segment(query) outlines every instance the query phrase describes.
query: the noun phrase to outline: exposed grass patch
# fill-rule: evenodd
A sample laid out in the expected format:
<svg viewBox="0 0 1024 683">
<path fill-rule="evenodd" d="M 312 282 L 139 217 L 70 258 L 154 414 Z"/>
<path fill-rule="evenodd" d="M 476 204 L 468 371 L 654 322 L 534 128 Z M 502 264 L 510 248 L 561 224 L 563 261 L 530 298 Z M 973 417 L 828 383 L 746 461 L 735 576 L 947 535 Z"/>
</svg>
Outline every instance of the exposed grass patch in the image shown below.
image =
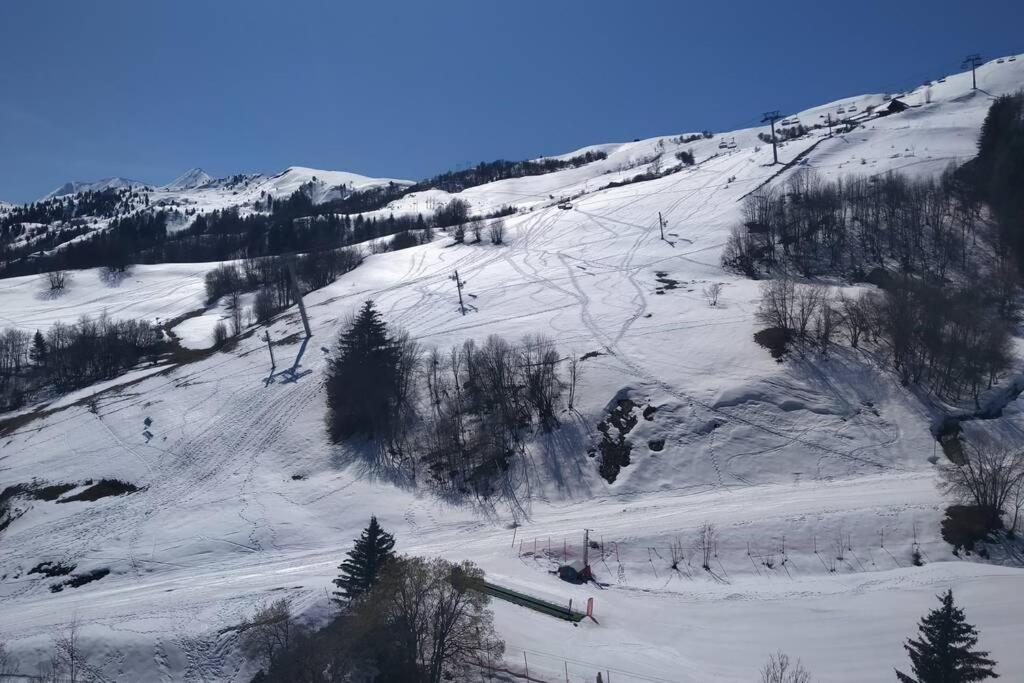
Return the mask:
<svg viewBox="0 0 1024 683">
<path fill-rule="evenodd" d="M 27 572 L 30 574 L 41 574 L 50 578 L 61 576 L 65 576 L 71 573 L 77 566 L 73 564 L 65 564 L 61 562 L 52 562 L 46 561 L 38 564 Z"/>
<path fill-rule="evenodd" d="M 62 503 L 82 501 L 94 501 L 105 497 L 125 495 L 139 491 L 140 488 L 131 483 L 116 479 L 103 479 L 83 491 L 75 495 L 56 501 Z"/>
<path fill-rule="evenodd" d="M 50 591 L 54 593 L 63 591 L 65 587 L 76 588 L 97 580 L 101 579 L 110 573 L 110 568 L 102 568 L 89 571 L 82 574 L 75 575 L 64 581 L 50 586 Z"/>
</svg>

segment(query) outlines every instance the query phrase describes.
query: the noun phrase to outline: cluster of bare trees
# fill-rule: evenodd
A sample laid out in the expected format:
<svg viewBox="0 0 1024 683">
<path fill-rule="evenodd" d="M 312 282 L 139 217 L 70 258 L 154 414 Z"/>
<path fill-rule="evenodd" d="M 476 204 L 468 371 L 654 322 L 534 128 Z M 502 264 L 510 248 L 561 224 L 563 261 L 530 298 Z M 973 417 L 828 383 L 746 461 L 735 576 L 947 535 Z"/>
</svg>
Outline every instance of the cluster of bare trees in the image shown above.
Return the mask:
<svg viewBox="0 0 1024 683">
<path fill-rule="evenodd" d="M 423 375 L 429 409 L 425 416 L 422 460 L 437 483 L 463 491 L 487 492 L 496 475 L 506 472 L 520 448 L 523 428 L 533 424 L 546 431 L 557 428 L 562 395 L 565 386 L 558 369 L 560 360 L 552 341 L 540 336 L 528 336 L 516 345 L 492 334 L 479 346 L 472 339 L 445 352 L 435 348 L 430 350 L 425 358 Z"/>
<path fill-rule="evenodd" d="M 284 600 L 258 609 L 252 618 L 245 619 L 237 628 L 244 650 L 263 667 L 253 682 L 324 683 L 359 680 L 370 681 L 408 681 L 416 683 L 440 683 L 446 680 L 468 680 L 468 676 L 500 661 L 505 645 L 495 633 L 488 595 L 479 591 L 485 574 L 469 561 L 457 564 L 439 559 L 403 557 L 390 561 L 373 588 L 327 626 L 317 632 L 297 624 Z"/>
<path fill-rule="evenodd" d="M 871 267 L 890 268 L 942 278 L 953 270 L 965 268 L 980 219 L 980 206 L 958 181 L 953 167 L 938 178 L 912 179 L 893 173 L 880 177 L 857 177 L 825 182 L 812 172 L 798 172 L 782 190 L 768 186 L 746 198 L 743 205 L 743 224 L 735 228 L 723 254 L 723 265 L 753 276 L 762 271 L 771 272 L 787 267 L 805 274 L 833 272 L 861 275 Z"/>
<path fill-rule="evenodd" d="M 290 264 L 294 267 L 298 279 L 305 289 L 311 290 L 318 289 L 331 283 L 341 275 L 355 268 L 362 260 L 358 250 L 351 247 L 313 252 L 295 256 L 279 256 L 247 258 L 236 264 L 224 264 L 208 272 L 205 278 L 207 301 L 211 303 L 222 296 L 257 290 L 265 290 L 269 292 L 278 306 L 286 306 L 293 303 L 288 269 Z"/>
<path fill-rule="evenodd" d="M 858 295 L 849 295 L 821 285 L 797 283 L 792 277 L 782 276 L 762 284 L 762 301 L 756 315 L 758 321 L 770 328 L 787 331 L 794 339 L 818 345 L 824 354 L 842 333 L 855 349 L 865 340 L 875 343 L 904 384 L 916 383 L 926 386 L 938 396 L 954 400 L 969 396 L 977 400 L 981 391 L 992 384 L 1011 362 L 1010 331 L 982 285 L 965 285 L 962 289 L 937 287 L 911 278 L 893 279 L 885 290 Z"/>
<path fill-rule="evenodd" d="M 38 331 L 33 335 L 18 329 L 0 330 L 0 409 L 18 405 L 24 393 L 43 386 L 66 391 L 100 379 L 110 378 L 148 356 L 152 356 L 164 349 L 165 342 L 161 329 L 144 320 L 115 320 L 104 314 L 97 318 L 83 317 L 73 324 L 57 322 L 45 334 Z"/>
<path fill-rule="evenodd" d="M 363 261 L 357 249 L 341 248 L 294 256 L 276 256 L 245 259 L 238 264 L 222 264 L 205 275 L 206 300 L 211 303 L 222 297 L 228 297 L 229 325 L 221 324 L 214 330 L 214 342 L 219 345 L 230 335 L 237 335 L 248 321 L 265 322 L 278 312 L 294 303 L 289 267 L 294 268 L 300 288 L 304 291 L 311 291 L 325 286 L 359 265 Z M 240 294 L 256 291 L 250 310 L 244 312 L 240 302 Z"/>
</svg>

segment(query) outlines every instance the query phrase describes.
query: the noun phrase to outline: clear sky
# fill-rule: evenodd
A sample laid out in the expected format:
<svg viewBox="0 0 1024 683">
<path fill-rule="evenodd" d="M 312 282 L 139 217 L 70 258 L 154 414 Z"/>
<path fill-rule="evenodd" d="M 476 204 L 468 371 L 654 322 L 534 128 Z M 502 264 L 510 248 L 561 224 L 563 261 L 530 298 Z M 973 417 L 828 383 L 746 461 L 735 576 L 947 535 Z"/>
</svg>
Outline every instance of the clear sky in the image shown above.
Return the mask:
<svg viewBox="0 0 1024 683">
<path fill-rule="evenodd" d="M 89 180 L 115 175 L 161 184 L 198 165 L 215 176 L 299 165 L 415 179 L 460 165 L 498 158 L 516 159 L 569 151 L 583 145 L 704 129 L 723 130 L 754 124 L 765 109 L 790 111 L 853 94 L 906 88 L 957 70 L 965 54 L 978 51 L 986 58 L 1024 51 L 1024 0 L 815 2 L 535 0 L 308 1 L 4 0 L 0 3 L 0 200 L 31 201 L 68 180 Z"/>
</svg>

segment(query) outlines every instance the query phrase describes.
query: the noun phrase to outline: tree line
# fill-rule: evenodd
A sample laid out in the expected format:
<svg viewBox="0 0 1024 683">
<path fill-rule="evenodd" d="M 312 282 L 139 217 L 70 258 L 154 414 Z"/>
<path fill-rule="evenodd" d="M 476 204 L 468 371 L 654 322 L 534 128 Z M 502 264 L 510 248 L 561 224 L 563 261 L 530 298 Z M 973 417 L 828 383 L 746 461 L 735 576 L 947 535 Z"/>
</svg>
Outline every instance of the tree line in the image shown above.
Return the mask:
<svg viewBox="0 0 1024 683">
<path fill-rule="evenodd" d="M 978 401 L 981 391 L 989 388 L 1010 366 L 1013 360 L 1011 327 L 1000 314 L 1000 308 L 987 302 L 988 291 L 981 285 L 967 285 L 960 289 L 935 287 L 906 276 L 895 279 L 883 290 L 861 294 L 848 294 L 828 286 L 797 282 L 792 276 L 785 275 L 763 282 L 761 289 L 762 299 L 755 318 L 767 327 L 754 337 L 780 360 L 792 343 L 801 343 L 826 355 L 833 346 L 844 339 L 855 349 L 869 344 L 905 385 L 918 384 L 942 398 L 957 401 L 966 396 Z"/>
<path fill-rule="evenodd" d="M 67 391 L 103 379 L 114 377 L 143 360 L 152 358 L 169 349 L 170 345 L 160 328 L 144 320 L 116 320 L 104 314 L 96 318 L 84 316 L 74 323 L 57 322 L 44 333 L 37 330 L 34 335 L 18 329 L 0 330 L 0 410 L 15 408 L 22 404 L 27 393 L 45 388 Z"/>
</svg>

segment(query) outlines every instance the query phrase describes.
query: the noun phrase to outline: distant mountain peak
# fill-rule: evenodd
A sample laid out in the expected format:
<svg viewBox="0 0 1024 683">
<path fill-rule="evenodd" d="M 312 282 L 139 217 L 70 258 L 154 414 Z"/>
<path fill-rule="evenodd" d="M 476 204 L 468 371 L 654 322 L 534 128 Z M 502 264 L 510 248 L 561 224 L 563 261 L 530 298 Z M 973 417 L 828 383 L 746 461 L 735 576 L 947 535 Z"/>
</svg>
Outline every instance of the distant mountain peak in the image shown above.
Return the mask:
<svg viewBox="0 0 1024 683">
<path fill-rule="evenodd" d="M 187 171 L 170 183 L 169 183 L 162 188 L 166 190 L 178 191 L 198 188 L 211 182 L 215 179 L 198 166 Z"/>
</svg>

